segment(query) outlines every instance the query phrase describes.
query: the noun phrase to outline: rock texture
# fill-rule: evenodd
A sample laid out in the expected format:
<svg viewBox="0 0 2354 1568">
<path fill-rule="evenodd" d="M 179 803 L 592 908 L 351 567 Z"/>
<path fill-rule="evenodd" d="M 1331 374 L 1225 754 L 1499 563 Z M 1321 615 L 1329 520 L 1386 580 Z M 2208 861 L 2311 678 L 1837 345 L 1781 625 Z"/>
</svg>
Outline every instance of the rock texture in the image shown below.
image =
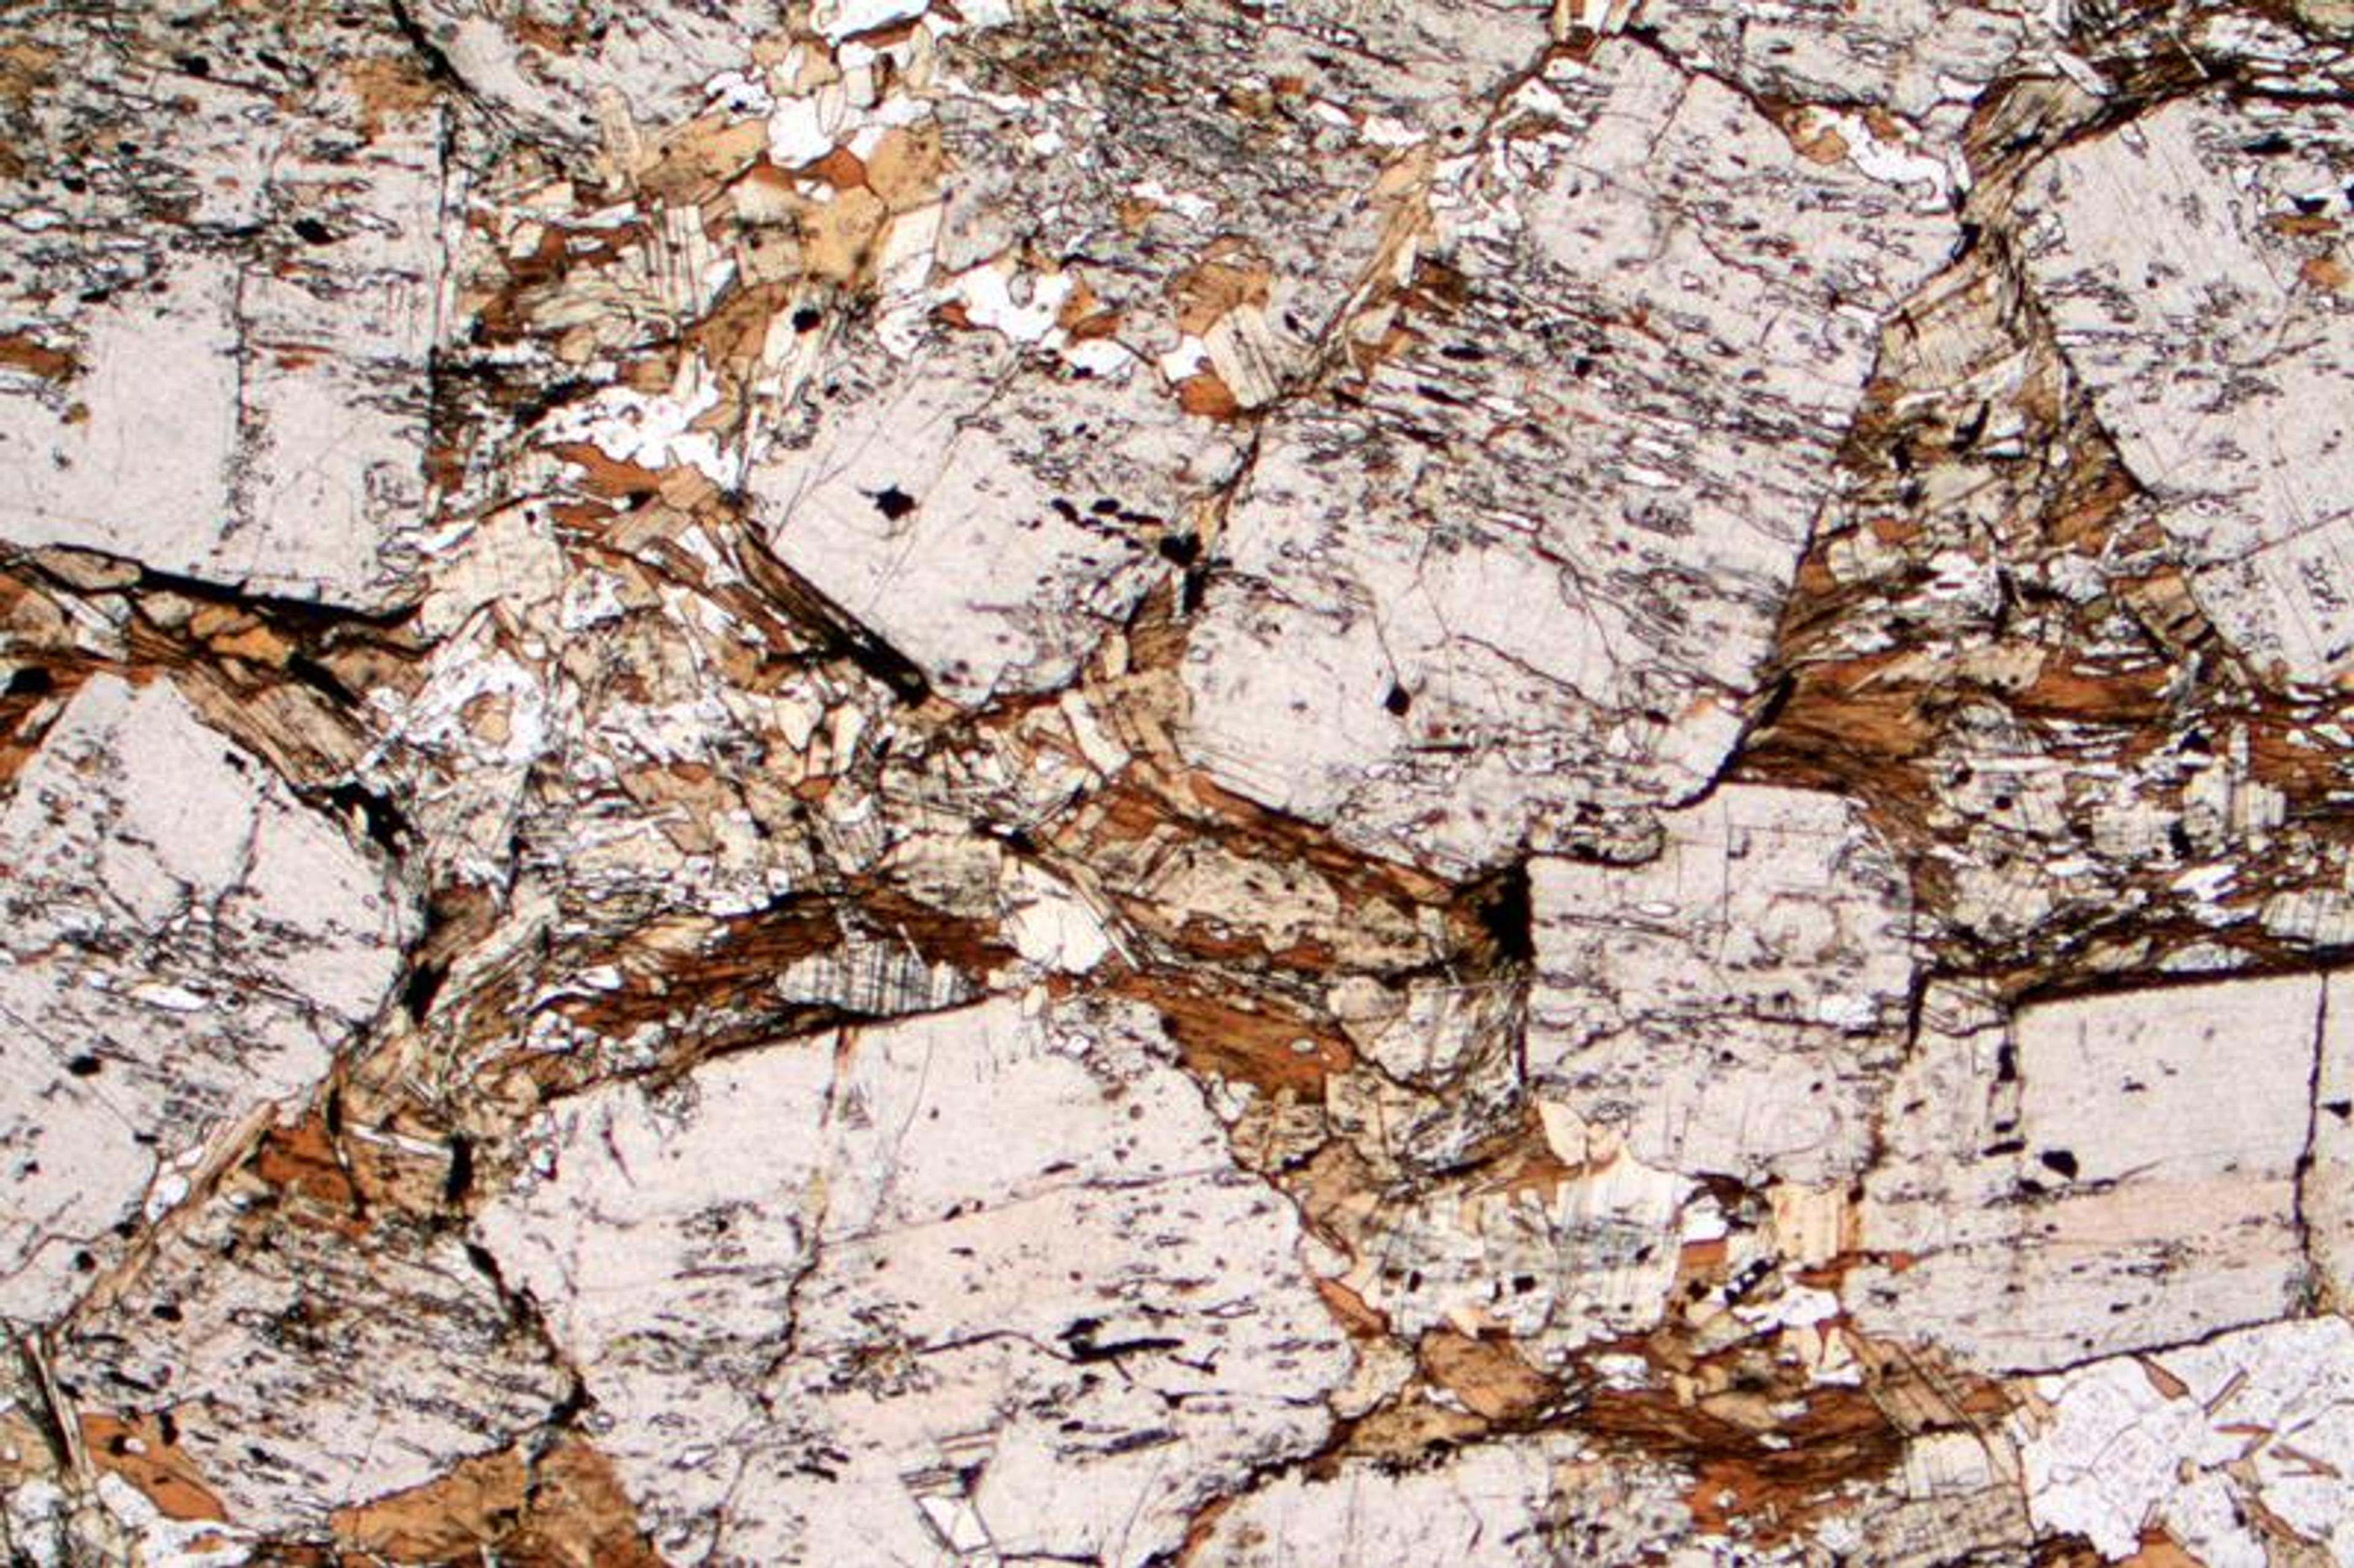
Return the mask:
<svg viewBox="0 0 2354 1568">
<path fill-rule="evenodd" d="M 2353 9 L 2333 0 L 2045 5 L 1615 0 L 291 0 L 277 5 L 25 0 L 0 35 L 0 1556 L 31 1564 L 1640 1564 L 2293 1568 L 2354 1561 L 2354 556 Z"/>
</svg>

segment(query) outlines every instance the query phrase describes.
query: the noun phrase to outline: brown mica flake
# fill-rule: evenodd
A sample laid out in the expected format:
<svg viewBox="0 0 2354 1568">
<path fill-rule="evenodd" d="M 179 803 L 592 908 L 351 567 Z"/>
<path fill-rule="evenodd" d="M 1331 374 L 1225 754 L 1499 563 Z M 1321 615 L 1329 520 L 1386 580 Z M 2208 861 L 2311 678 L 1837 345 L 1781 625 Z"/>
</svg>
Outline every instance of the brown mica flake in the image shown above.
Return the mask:
<svg viewBox="0 0 2354 1568">
<path fill-rule="evenodd" d="M 66 382 L 79 373 L 80 367 L 73 354 L 48 346 L 25 333 L 0 334 L 0 367 L 22 371 L 42 379 L 58 383 Z"/>
<path fill-rule="evenodd" d="M 1016 953 L 996 927 L 986 922 L 946 911 L 898 889 L 886 886 L 864 886 L 856 891 L 856 908 L 865 922 L 911 948 L 928 964 L 947 966 L 970 978 L 984 975 L 1012 961 Z"/>
<path fill-rule="evenodd" d="M 2163 1531 L 2150 1530 L 2143 1532 L 2137 1551 L 2119 1563 L 2117 1568 L 2207 1568 L 2204 1563 L 2186 1551 Z"/>
<path fill-rule="evenodd" d="M 337 1540 L 350 1547 L 403 1562 L 438 1562 L 476 1553 L 496 1543 L 522 1516 L 526 1500 L 528 1467 L 524 1456 L 514 1448 L 465 1461 L 445 1475 L 421 1486 L 367 1503 L 336 1511 L 328 1521 Z"/>
<path fill-rule="evenodd" d="M 1307 1467 L 1309 1476 L 1328 1479 L 1346 1458 L 1363 1458 L 1401 1466 L 1416 1466 L 1448 1450 L 1486 1437 L 1492 1426 L 1488 1417 L 1453 1404 L 1436 1402 L 1427 1387 L 1418 1383 L 1398 1398 L 1386 1403 L 1348 1425 L 1339 1444 Z"/>
<path fill-rule="evenodd" d="M 2156 664 L 2135 670 L 2111 671 L 2047 660 L 2031 683 L 2016 694 L 2015 706 L 2021 713 L 2087 723 L 2137 724 L 2153 722 L 2164 715 L 2168 671 Z"/>
<path fill-rule="evenodd" d="M 567 442 L 553 445 L 547 450 L 562 460 L 579 468 L 587 488 L 598 494 L 617 499 L 626 499 L 660 494 L 663 487 L 663 473 L 632 463 L 610 458 L 590 442 Z"/>
<path fill-rule="evenodd" d="M 329 1524 L 339 1543 L 376 1556 L 408 1563 L 488 1560 L 534 1568 L 656 1568 L 662 1560 L 646 1541 L 607 1460 L 591 1444 L 567 1433 L 539 1452 L 535 1439 L 461 1463 L 444 1476 L 416 1488 L 334 1513 Z"/>
<path fill-rule="evenodd" d="M 1442 1329 L 1424 1335 L 1417 1351 L 1421 1369 L 1433 1383 L 1446 1389 L 1474 1413 L 1494 1422 L 1519 1422 L 1536 1416 L 1560 1398 L 1560 1383 L 1535 1371 L 1507 1340 L 1484 1335 L 1477 1339 Z"/>
<path fill-rule="evenodd" d="M 287 1218 L 323 1224 L 355 1239 L 367 1234 L 366 1202 L 345 1164 L 323 1109 L 292 1127 L 272 1127 L 264 1134 L 249 1166 L 252 1174 L 278 1192 Z"/>
<path fill-rule="evenodd" d="M 864 182 L 895 216 L 910 212 L 938 199 L 949 164 L 938 127 L 927 124 L 911 127 L 893 127 L 881 136 L 864 162 Z"/>
<path fill-rule="evenodd" d="M 1212 260 L 1180 274 L 1170 285 L 1171 297 L 1176 310 L 1178 330 L 1188 334 L 1201 336 L 1227 313 L 1245 307 L 1264 308 L 1270 297 L 1273 274 L 1264 263 Z"/>
<path fill-rule="evenodd" d="M 1356 1056 L 1343 1035 L 1305 1014 L 1271 1003 L 1253 1004 L 1156 977 L 1140 975 L 1126 979 L 1114 988 L 1116 993 L 1159 1009 L 1162 1024 L 1190 1072 L 1243 1082 L 1270 1095 L 1288 1091 L 1308 1098 L 1320 1097 L 1326 1075 L 1353 1067 Z"/>
<path fill-rule="evenodd" d="M 1355 1340 L 1377 1340 L 1390 1332 L 1389 1318 L 1367 1304 L 1360 1294 L 1336 1280 L 1319 1277 L 1314 1283 L 1319 1295 L 1346 1332 Z"/>
<path fill-rule="evenodd" d="M 1840 789 L 1869 779 L 1882 800 L 1893 791 L 1925 797 L 1927 784 L 1900 766 L 1925 757 L 1935 741 L 1935 723 L 1918 687 L 1879 681 L 1880 673 L 1895 656 L 1872 655 L 1852 661 L 1804 666 L 1790 676 L 1787 694 L 1751 741 L 1736 766 L 1738 777 Z"/>
<path fill-rule="evenodd" d="M 582 1026 L 612 1035 L 625 1034 L 638 1025 L 663 1021 L 677 1009 L 679 995 L 692 995 L 704 1003 L 721 1006 L 755 1004 L 770 993 L 776 975 L 795 961 L 838 947 L 845 937 L 838 916 L 824 903 L 791 905 L 732 920 L 705 932 L 682 930 L 673 938 L 647 943 L 638 952 L 615 955 L 625 978 L 616 989 L 565 998 L 557 1009 Z"/>
<path fill-rule="evenodd" d="M 1903 1437 L 1868 1393 L 1851 1388 L 1808 1390 L 1798 1416 L 1757 1427 L 1656 1391 L 1598 1390 L 1584 1414 L 1583 1425 L 1599 1436 L 1624 1440 L 1641 1452 L 1690 1466 L 1697 1478 L 1688 1502 L 1699 1527 L 1709 1533 L 1723 1533 L 1738 1521 L 1763 1545 L 1784 1540 L 1835 1506 L 1845 1488 L 1888 1475 L 1902 1457 Z"/>
<path fill-rule="evenodd" d="M 240 1169 L 228 1177 L 255 1213 L 278 1222 L 331 1232 L 365 1246 L 388 1215 L 437 1218 L 444 1206 L 449 1179 L 449 1156 L 432 1146 L 441 1142 L 431 1123 L 419 1118 L 413 1107 L 382 1090 L 338 1081 L 325 1087 L 314 1107 L 298 1121 L 263 1128 Z"/>
<path fill-rule="evenodd" d="M 1076 339 L 1108 335 L 1108 332 L 1100 327 L 1091 332 L 1081 330 L 1100 322 L 1108 314 L 1116 322 L 1118 313 L 1104 310 L 1099 297 L 1083 276 L 1075 270 L 1069 273 L 1074 284 L 1056 313 L 1056 325 Z"/>
<path fill-rule="evenodd" d="M 1220 421 L 1240 420 L 1245 415 L 1246 409 L 1227 384 L 1214 371 L 1204 370 L 1184 377 L 1177 383 L 1178 403 L 1186 413 Z"/>
<path fill-rule="evenodd" d="M 1173 1560 L 1178 1565 L 1192 1564 L 1204 1561 L 1200 1554 L 1214 1541 L 1219 1520 L 1235 1506 L 1237 1499 L 1230 1495 L 1215 1498 L 1193 1516 L 1190 1522 L 1183 1541 Z"/>
<path fill-rule="evenodd" d="M 1334 956 L 1329 945 L 1305 938 L 1280 948 L 1270 948 L 1254 933 L 1228 930 L 1222 921 L 1195 918 L 1187 921 L 1172 934 L 1174 944 L 1192 955 L 1219 962 L 1249 961 L 1265 962 L 1283 969 L 1320 973 L 1330 969 Z"/>
<path fill-rule="evenodd" d="M 81 1446 L 94 1469 L 122 1478 L 167 1518 L 182 1520 L 228 1520 L 228 1513 L 220 1499 L 209 1489 L 195 1465 L 179 1448 L 176 1419 L 169 1413 L 141 1414 L 126 1419 L 115 1415 L 91 1413 L 79 1417 Z"/>
<path fill-rule="evenodd" d="M 440 89 L 408 56 L 373 56 L 353 61 L 345 67 L 345 79 L 361 107 L 363 130 L 371 139 L 379 135 L 392 121 L 414 119 L 429 111 L 439 100 Z"/>
<path fill-rule="evenodd" d="M 800 174 L 822 182 L 838 192 L 869 188 L 866 164 L 846 146 L 836 145 L 814 162 L 802 166 Z"/>
<path fill-rule="evenodd" d="M 1198 772 L 1186 775 L 1182 787 L 1193 805 L 1210 815 L 1213 830 L 1238 851 L 1249 850 L 1271 859 L 1295 858 L 1330 877 L 1354 900 L 1378 900 L 1395 906 L 1444 903 L 1451 891 L 1448 883 L 1419 868 L 1365 857 L 1340 844 L 1330 833 L 1240 796 Z"/>
<path fill-rule="evenodd" d="M 206 605 L 189 618 L 188 634 L 204 641 L 218 654 L 272 668 L 282 668 L 297 651 L 294 643 L 275 628 L 227 606 Z"/>
<path fill-rule="evenodd" d="M 1837 130 L 1828 125 L 1818 124 L 1811 114 L 1802 113 L 1791 118 L 1784 127 L 1793 147 L 1803 156 L 1819 165 L 1834 165 L 1847 158 L 1850 150 L 1849 143 Z"/>
<path fill-rule="evenodd" d="M 59 52 L 47 45 L 26 41 L 0 45 L 0 101 L 16 108 L 23 105 L 53 81 Z"/>
<path fill-rule="evenodd" d="M 2347 293 L 2354 284 L 2354 271 L 2336 254 L 2308 257 L 2300 266 L 2299 279 L 2306 287 L 2335 293 Z"/>
<path fill-rule="evenodd" d="M 2143 1531 L 2130 1556 L 2110 1559 L 2077 1535 L 2064 1535 L 2043 1544 L 2034 1555 L 2034 1568 L 2209 1568 L 2204 1558 L 2190 1555 L 2168 1532 L 2153 1528 Z"/>
</svg>

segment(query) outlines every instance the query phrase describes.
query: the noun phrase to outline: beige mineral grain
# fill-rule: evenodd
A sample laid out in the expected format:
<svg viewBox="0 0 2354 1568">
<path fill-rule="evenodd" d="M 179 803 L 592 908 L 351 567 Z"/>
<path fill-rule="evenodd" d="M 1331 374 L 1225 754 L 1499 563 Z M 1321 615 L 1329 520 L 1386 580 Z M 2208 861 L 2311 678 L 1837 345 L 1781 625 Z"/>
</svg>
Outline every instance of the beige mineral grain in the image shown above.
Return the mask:
<svg viewBox="0 0 2354 1568">
<path fill-rule="evenodd" d="M 1848 1308 L 1869 1332 L 1925 1341 L 1984 1368 L 2033 1370 L 2190 1340 L 2294 1311 L 2306 1286 L 2297 1187 L 2310 1125 L 2323 982 L 2310 975 L 2122 991 L 2026 1006 L 2008 1027 L 1982 1021 L 1925 1024 L 1915 1060 L 1890 1100 L 1886 1156 L 1868 1180 L 1862 1245 L 1901 1260 L 1849 1276 Z"/>
<path fill-rule="evenodd" d="M 58 715 L 0 812 L 0 856 L 9 867 L 0 1002 L 10 1021 L 0 1082 L 0 1135 L 10 1173 L 0 1213 L 0 1312 L 23 1322 L 48 1319 L 71 1300 L 138 1224 L 175 1206 L 212 1141 L 255 1113 L 308 1096 L 345 1043 L 376 1014 L 415 924 L 407 895 L 337 821 L 298 800 L 260 759 L 205 726 L 167 679 L 137 685 L 102 675 L 85 683 Z"/>
<path fill-rule="evenodd" d="M 2282 1563 L 2340 1563 L 2354 1552 L 2354 1330 L 2342 1318 L 2331 1316 L 2246 1328 L 2181 1348 L 2147 1355 L 2109 1357 L 2036 1382 L 2037 1405 L 2017 1419 L 2031 1510 L 2039 1527 L 2082 1535 L 2110 1562 L 2131 1558 L 2154 1526 L 2210 1568 L 2268 1568 Z"/>
<path fill-rule="evenodd" d="M 1438 1329 L 1469 1335 L 1503 1332 L 1542 1366 L 1556 1364 L 1583 1345 L 1643 1331 L 1659 1320 L 1675 1278 L 1686 1203 L 1695 1186 L 1687 1177 L 1649 1167 L 1623 1152 L 1558 1178 L 1497 1191 L 1458 1181 L 1384 1206 L 1365 1221 L 1353 1267 L 1341 1282 L 1388 1319 L 1394 1330 L 1410 1338 Z"/>
<path fill-rule="evenodd" d="M 1443 166 L 1430 197 L 1437 231 L 1394 343 L 1346 397 L 1305 398 L 1269 421 L 1218 540 L 1224 560 L 1188 645 L 1186 752 L 1231 789 L 1333 828 L 1348 842 L 1447 869 L 1490 864 L 1524 838 L 1567 840 L 1581 820 L 1691 797 L 1725 758 L 1811 523 L 1834 485 L 1832 451 L 1861 397 L 1878 319 L 1944 260 L 1954 227 L 1855 173 L 1807 161 L 1744 99 L 1708 78 L 1687 78 L 1646 48 L 1611 38 L 1586 63 L 1554 62 L 1498 111 L 1514 133 L 1510 164 L 1474 155 Z"/>
<path fill-rule="evenodd" d="M 2161 503 L 2158 520 L 2190 567 L 2200 608 L 2260 674 L 2305 682 L 2333 682 L 2354 662 L 2354 628 L 2342 588 L 2354 456 L 2341 390 L 2354 365 L 2354 300 L 2341 284 L 2348 178 L 2354 174 L 2354 117 L 2339 105 L 2247 103 L 2196 95 L 2059 151 L 2025 179 L 2019 207 L 2027 269 L 2070 363 L 2084 379 L 2127 466 Z"/>
<path fill-rule="evenodd" d="M 1360 1461 L 1349 1463 L 1330 1478 L 1288 1474 L 1221 1511 L 1194 1560 L 1224 1568 L 1274 1568 L 1295 1563 L 1444 1563 L 1468 1568 L 1533 1568 L 1561 1561 L 1553 1529 L 1558 1473 L 1575 1458 L 1574 1445 L 1540 1442 L 1485 1444 L 1426 1469 L 1391 1474 Z M 1672 1510 L 1655 1502 L 1648 1512 L 1655 1527 L 1672 1527 Z"/>
<path fill-rule="evenodd" d="M 559 1107 L 540 1133 L 539 1172 L 484 1215 L 482 1234 L 510 1282 L 532 1294 L 604 1415 L 599 1436 L 667 1555 L 678 1561 L 769 1562 L 882 1553 L 919 1561 L 947 1550 L 1138 1563 L 1177 1546 L 1190 1513 L 1260 1467 L 1310 1451 L 1330 1426 L 1321 1398 L 1346 1380 L 1351 1359 L 1299 1261 L 1299 1219 L 1280 1194 L 1235 1170 L 1200 1093 L 1161 1058 L 1157 1029 L 1133 1011 L 1066 1005 L 1034 1017 L 1002 1000 L 908 1022 L 772 1046 L 705 1065 L 666 1092 L 618 1084 Z"/>
<path fill-rule="evenodd" d="M 173 220 L 140 206 L 122 167 L 94 168 L 78 200 L 85 223 L 0 229 L 0 250 L 18 277 L 0 293 L 0 313 L 37 317 L 73 370 L 54 379 L 0 376 L 0 455 L 13 477 L 0 505 L 0 542 L 100 550 L 155 570 L 265 594 L 380 610 L 409 598 L 426 497 L 427 374 L 441 332 L 450 181 L 438 112 L 401 115 L 358 143 L 348 128 L 354 107 L 323 94 L 295 113 L 257 107 L 254 93 L 197 79 L 161 82 L 108 62 L 83 90 L 150 128 L 151 179 L 185 181 L 195 194 Z M 70 292 L 31 288 L 34 277 L 80 281 Z"/>
<path fill-rule="evenodd" d="M 1654 860 L 1622 867 L 1542 856 L 1531 867 L 1536 954 L 1527 1060 L 1532 1082 L 1588 1119 L 1621 1129 L 1636 1157 L 1665 1169 L 1821 1181 L 1858 1171 L 1871 1156 L 1873 1113 L 1903 1053 L 1913 971 L 1910 899 L 1900 867 L 1851 804 L 1831 795 L 1759 786 L 1726 785 L 1701 804 L 1664 818 L 1664 844 Z"/>
<path fill-rule="evenodd" d="M 1234 440 L 1182 413 L 1140 366 L 1123 377 L 1078 380 L 1046 365 L 1028 364 L 994 334 L 968 334 L 938 343 L 907 366 L 843 372 L 817 408 L 823 418 L 802 444 L 779 446 L 754 464 L 748 482 L 758 515 L 779 558 L 917 664 L 938 691 L 965 705 L 1067 684 L 1085 658 L 1171 570 L 1160 546 L 1197 546 L 1191 507 L 1232 477 L 1241 454 Z"/>
<path fill-rule="evenodd" d="M 317 1532 L 335 1510 L 416 1486 L 550 1420 L 569 1393 L 568 1380 L 471 1249 L 449 1231 L 403 1218 L 366 1219 L 311 1210 L 312 1194 L 270 1194 L 241 1177 L 164 1240 L 145 1267 L 99 1308 L 80 1313 L 63 1332 L 58 1372 L 93 1439 L 164 1445 L 213 1503 L 204 1510 L 251 1531 Z M 185 1510 L 187 1493 L 158 1492 L 164 1503 Z"/>
</svg>

